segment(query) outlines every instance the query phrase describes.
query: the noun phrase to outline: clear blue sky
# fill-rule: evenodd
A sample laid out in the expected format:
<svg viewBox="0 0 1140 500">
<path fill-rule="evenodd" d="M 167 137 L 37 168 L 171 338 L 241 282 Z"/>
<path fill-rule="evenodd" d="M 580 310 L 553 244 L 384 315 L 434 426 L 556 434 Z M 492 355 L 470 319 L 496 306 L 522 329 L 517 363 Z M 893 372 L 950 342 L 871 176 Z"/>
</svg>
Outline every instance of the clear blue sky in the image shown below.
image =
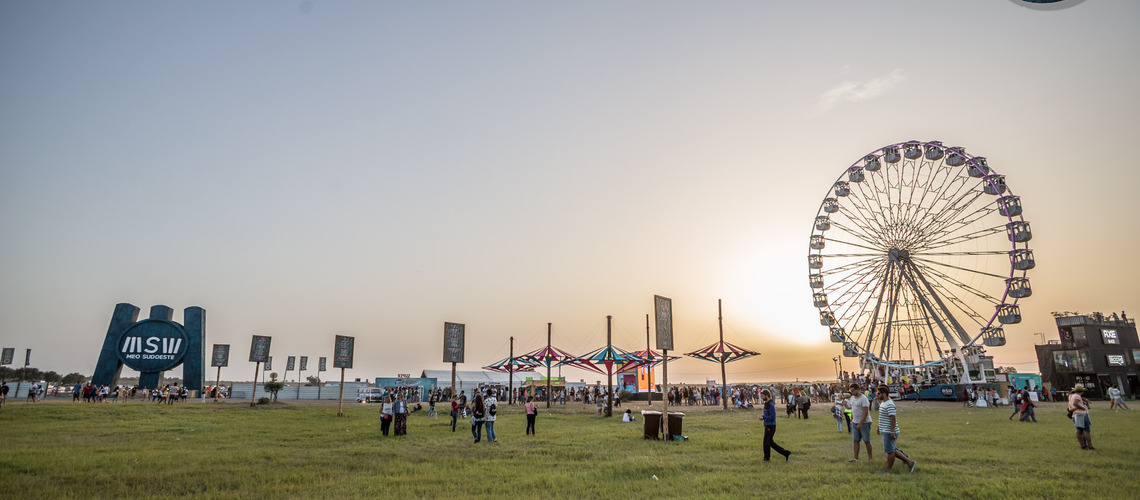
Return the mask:
<svg viewBox="0 0 1140 500">
<path fill-rule="evenodd" d="M 730 379 L 826 378 L 835 352 L 811 302 L 805 258 L 812 219 L 834 180 L 861 155 L 887 144 L 912 139 L 945 141 L 986 157 L 1024 200 L 1038 261 L 1023 324 L 1008 329 L 1009 346 L 991 351 L 1000 363 L 1035 372 L 1033 331 L 1055 336 L 1050 310 L 1139 310 L 1135 219 L 1140 179 L 1132 146 L 1140 130 L 1140 2 L 1102 0 L 1051 13 L 1029 10 L 1009 1 L 912 2 L 3 2 L 0 13 L 0 344 L 33 351 L 33 366 L 91 373 L 115 302 L 154 305 L 206 308 L 208 342 L 235 346 L 223 378 L 249 379 L 246 359 L 251 334 L 272 335 L 275 360 L 289 355 L 330 356 L 335 333 L 357 336 L 357 378 L 441 368 L 443 321 L 468 324 L 467 370 L 506 356 L 509 335 L 521 351 L 544 345 L 546 322 L 554 322 L 555 345 L 579 353 L 604 344 L 605 315 L 615 316 L 618 346 L 641 347 L 654 293 L 673 297 L 680 349 L 691 350 L 716 340 L 716 299 L 724 298 L 728 340 L 765 353 L 730 368 Z M 689 359 L 670 368 L 673 377 L 698 382 L 720 370 Z"/>
</svg>

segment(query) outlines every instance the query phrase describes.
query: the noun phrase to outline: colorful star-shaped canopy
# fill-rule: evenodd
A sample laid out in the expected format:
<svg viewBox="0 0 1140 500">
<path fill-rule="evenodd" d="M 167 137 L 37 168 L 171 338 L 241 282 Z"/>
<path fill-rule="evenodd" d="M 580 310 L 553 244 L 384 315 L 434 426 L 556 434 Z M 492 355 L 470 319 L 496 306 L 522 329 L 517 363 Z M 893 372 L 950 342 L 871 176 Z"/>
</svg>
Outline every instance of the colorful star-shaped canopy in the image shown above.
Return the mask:
<svg viewBox="0 0 1140 500">
<path fill-rule="evenodd" d="M 685 355 L 708 361 L 728 363 L 753 356 L 760 355 L 760 353 L 748 350 L 724 341 L 721 341 L 692 352 L 687 353 Z"/>
<path fill-rule="evenodd" d="M 613 374 L 616 366 L 619 372 L 623 370 L 628 365 L 641 363 L 645 362 L 645 359 L 632 352 L 626 351 L 611 345 L 607 345 L 578 357 L 573 360 L 573 365 L 584 368 L 591 369 L 600 373 Z M 600 370 L 604 365 L 605 371 Z"/>
</svg>

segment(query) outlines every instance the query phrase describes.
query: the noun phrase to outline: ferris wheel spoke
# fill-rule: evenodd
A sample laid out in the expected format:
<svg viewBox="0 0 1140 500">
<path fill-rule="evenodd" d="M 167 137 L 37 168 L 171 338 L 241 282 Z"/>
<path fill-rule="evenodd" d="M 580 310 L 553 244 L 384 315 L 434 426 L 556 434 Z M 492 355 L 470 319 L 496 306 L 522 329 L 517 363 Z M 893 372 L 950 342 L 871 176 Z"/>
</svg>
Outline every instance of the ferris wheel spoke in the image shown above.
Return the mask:
<svg viewBox="0 0 1140 500">
<path fill-rule="evenodd" d="M 825 277 L 835 274 L 851 270 L 869 267 L 875 263 L 883 260 L 882 255 L 872 256 L 872 257 L 849 263 L 835 268 L 820 272 L 819 274 Z"/>
<path fill-rule="evenodd" d="M 885 250 L 881 248 L 877 248 L 859 244 L 853 243 L 843 240 L 834 239 L 828 238 L 827 241 L 864 249 L 879 253 L 881 255 L 885 254 Z"/>
<path fill-rule="evenodd" d="M 928 232 L 928 236 L 923 243 L 948 236 L 977 222 L 983 218 L 995 212 L 996 208 L 994 204 L 990 204 L 981 207 L 969 214 L 961 217 L 951 224 L 944 225 L 936 229 L 932 229 Z"/>
<path fill-rule="evenodd" d="M 986 194 L 980 190 L 966 192 L 959 198 L 942 209 L 934 217 L 924 221 L 922 226 L 928 234 L 936 235 L 949 233 L 955 231 L 950 227 L 962 227 L 970 225 L 973 220 L 967 222 L 962 214 Z M 984 203 L 980 205 L 983 209 L 987 207 L 993 207 L 993 203 Z"/>
<path fill-rule="evenodd" d="M 912 255 L 920 255 L 924 257 L 931 256 L 976 256 L 999 255 L 1009 255 L 1009 250 L 994 250 L 992 251 L 973 251 L 951 252 L 921 252 L 920 254 L 916 252 L 912 252 Z"/>
<path fill-rule="evenodd" d="M 863 286 L 857 291 L 853 289 L 846 294 L 852 297 L 851 302 L 843 301 L 836 301 L 835 307 L 839 313 L 837 318 L 848 320 L 853 323 L 861 315 L 863 310 L 870 304 L 870 300 L 860 300 L 865 296 L 869 299 L 874 287 L 881 281 L 884 266 L 880 266 L 871 270 L 868 274 L 869 278 L 861 282 Z M 849 315 L 850 312 L 855 312 L 854 316 Z"/>
<path fill-rule="evenodd" d="M 998 278 L 1003 280 L 1010 277 L 967 268 L 933 260 L 916 257 L 912 258 L 917 261 L 931 264 L 951 268 L 984 276 Z"/>
<path fill-rule="evenodd" d="M 971 195 L 972 190 L 962 191 L 970 184 L 969 177 L 960 177 L 949 171 L 940 191 L 945 194 L 936 196 L 919 219 L 917 225 L 922 226 L 928 226 L 942 217 L 948 212 L 955 212 L 954 207 Z M 972 197 L 964 204 L 968 206 L 977 197 Z M 952 193 L 948 192 L 953 189 Z"/>
<path fill-rule="evenodd" d="M 923 252 L 930 250 L 968 242 L 997 234 L 1003 233 L 1007 230 L 1004 225 L 979 230 L 966 234 L 955 236 L 926 244 L 915 249 L 916 251 Z"/>
<path fill-rule="evenodd" d="M 855 217 L 856 214 L 847 209 L 841 205 L 840 208 L 840 213 L 846 215 L 851 224 L 850 228 L 846 223 L 835 220 L 831 221 L 833 225 L 841 228 L 848 232 L 853 234 L 858 238 L 869 243 L 882 245 L 881 237 L 865 220 Z"/>
<path fill-rule="evenodd" d="M 914 264 L 927 274 L 935 277 L 942 281 L 948 282 L 963 290 L 964 290 L 982 299 L 994 304 L 1001 303 L 1001 299 L 992 296 L 985 292 L 981 291 L 931 267 L 919 264 L 916 260 Z"/>
</svg>

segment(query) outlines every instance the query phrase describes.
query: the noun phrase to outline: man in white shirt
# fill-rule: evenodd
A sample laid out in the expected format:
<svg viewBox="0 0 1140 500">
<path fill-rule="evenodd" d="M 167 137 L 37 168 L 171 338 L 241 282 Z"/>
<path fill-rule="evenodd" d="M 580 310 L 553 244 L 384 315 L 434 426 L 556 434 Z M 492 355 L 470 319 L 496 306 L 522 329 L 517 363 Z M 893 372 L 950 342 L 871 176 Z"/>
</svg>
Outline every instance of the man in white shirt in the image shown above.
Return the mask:
<svg viewBox="0 0 1140 500">
<path fill-rule="evenodd" d="M 869 400 L 860 388 L 859 383 L 852 383 L 849 387 L 852 395 L 847 402 L 847 407 L 851 409 L 851 422 L 853 441 L 853 458 L 847 462 L 859 462 L 860 441 L 864 441 L 867 452 L 867 457 L 869 461 L 873 460 L 870 433 L 873 421 L 870 412 L 871 406 Z"/>
</svg>

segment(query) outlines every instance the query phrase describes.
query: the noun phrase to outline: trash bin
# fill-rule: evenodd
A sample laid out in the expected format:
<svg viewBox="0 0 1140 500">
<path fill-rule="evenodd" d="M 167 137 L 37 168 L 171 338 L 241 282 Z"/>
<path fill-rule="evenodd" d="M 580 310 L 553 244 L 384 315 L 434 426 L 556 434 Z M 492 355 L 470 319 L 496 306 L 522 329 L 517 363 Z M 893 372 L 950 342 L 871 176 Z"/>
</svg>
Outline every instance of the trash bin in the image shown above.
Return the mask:
<svg viewBox="0 0 1140 500">
<path fill-rule="evenodd" d="M 670 412 L 668 415 L 668 431 L 670 435 L 666 438 L 670 438 L 673 436 L 683 436 L 683 430 L 682 421 L 685 414 L 681 412 Z"/>
<path fill-rule="evenodd" d="M 660 440 L 659 435 L 661 431 L 662 423 L 662 414 L 660 411 L 642 410 L 641 413 L 644 424 L 644 439 Z"/>
</svg>

